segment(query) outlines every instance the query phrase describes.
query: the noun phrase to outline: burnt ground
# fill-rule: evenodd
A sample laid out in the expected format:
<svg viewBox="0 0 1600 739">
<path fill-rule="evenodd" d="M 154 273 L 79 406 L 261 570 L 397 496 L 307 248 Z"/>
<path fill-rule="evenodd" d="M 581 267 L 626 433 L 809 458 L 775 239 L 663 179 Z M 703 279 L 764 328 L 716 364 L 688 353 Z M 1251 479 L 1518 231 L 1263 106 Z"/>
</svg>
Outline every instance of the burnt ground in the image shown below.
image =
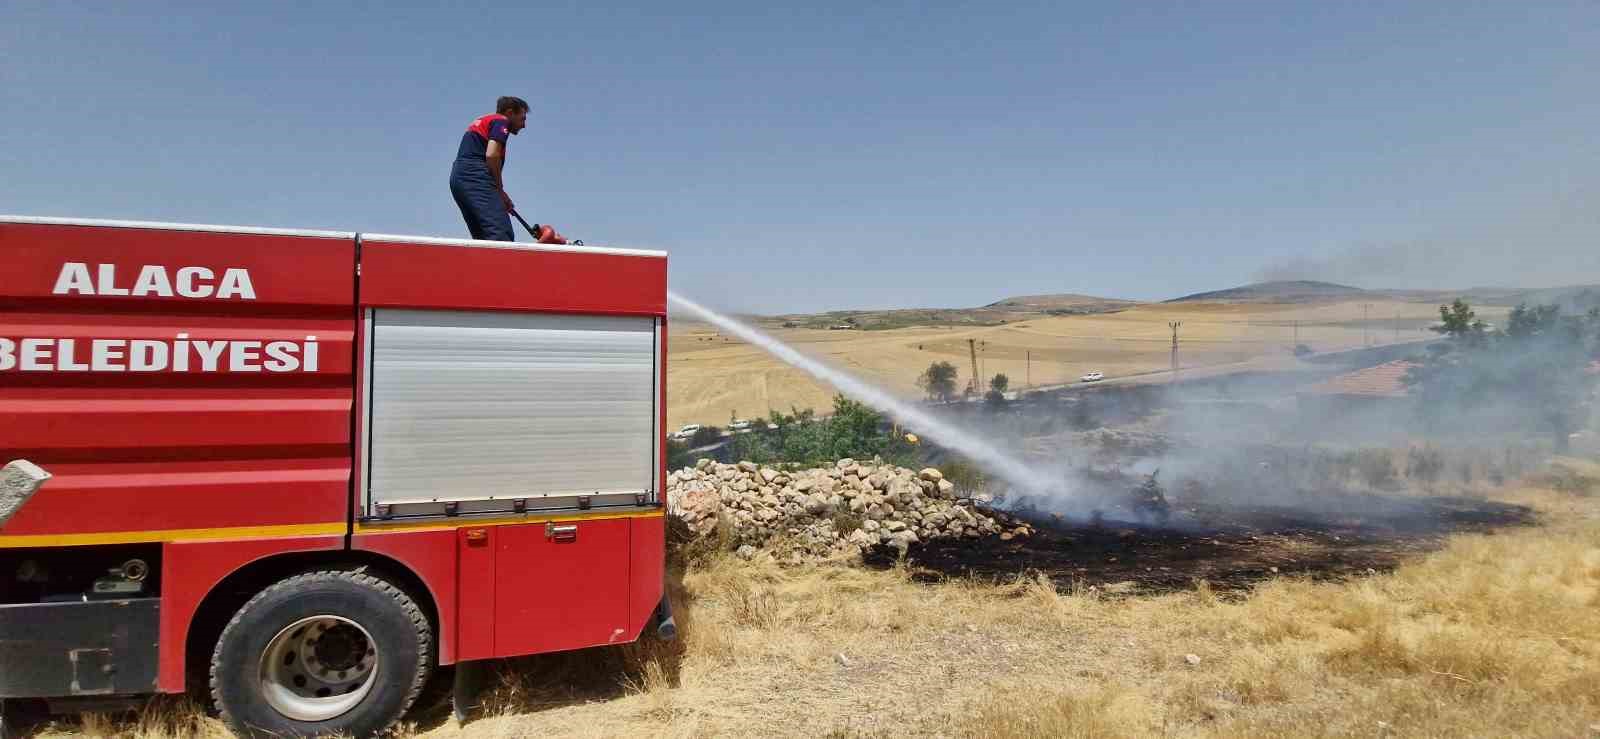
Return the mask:
<svg viewBox="0 0 1600 739">
<path fill-rule="evenodd" d="M 1438 548 L 1450 533 L 1489 532 L 1501 527 L 1529 525 L 1537 522 L 1532 508 L 1467 498 L 1358 496 L 1346 494 L 1319 500 L 1314 513 L 1302 508 L 1202 504 L 1175 506 L 1167 526 L 1155 527 L 1106 519 L 1100 526 L 1031 511 L 1016 514 L 1038 529 L 1032 536 L 932 542 L 913 546 L 905 556 L 918 578 L 931 581 L 953 577 L 1006 578 L 1029 572 L 1043 573 L 1064 589 L 1076 584 L 1095 585 L 1112 592 L 1164 592 L 1191 588 L 1201 579 L 1218 591 L 1240 591 L 1271 577 L 1289 575 L 1331 580 L 1393 568 L 1405 558 Z M 896 561 L 896 551 L 882 547 L 867 557 L 868 566 L 889 567 Z"/>
</svg>

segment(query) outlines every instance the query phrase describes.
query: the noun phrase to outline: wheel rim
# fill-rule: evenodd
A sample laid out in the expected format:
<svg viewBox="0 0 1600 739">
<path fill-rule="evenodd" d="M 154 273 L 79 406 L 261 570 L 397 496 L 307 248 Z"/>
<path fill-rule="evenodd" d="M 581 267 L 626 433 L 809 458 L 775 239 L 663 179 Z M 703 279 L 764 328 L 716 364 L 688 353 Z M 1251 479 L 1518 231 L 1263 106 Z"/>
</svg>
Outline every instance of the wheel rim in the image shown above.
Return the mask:
<svg viewBox="0 0 1600 739">
<path fill-rule="evenodd" d="M 299 620 L 280 631 L 269 643 L 261 658 L 259 673 L 263 697 L 272 708 L 290 719 L 309 722 L 324 721 L 343 715 L 362 701 L 376 683 L 380 657 L 376 643 L 365 629 L 353 621 L 339 616 L 321 615 Z"/>
</svg>

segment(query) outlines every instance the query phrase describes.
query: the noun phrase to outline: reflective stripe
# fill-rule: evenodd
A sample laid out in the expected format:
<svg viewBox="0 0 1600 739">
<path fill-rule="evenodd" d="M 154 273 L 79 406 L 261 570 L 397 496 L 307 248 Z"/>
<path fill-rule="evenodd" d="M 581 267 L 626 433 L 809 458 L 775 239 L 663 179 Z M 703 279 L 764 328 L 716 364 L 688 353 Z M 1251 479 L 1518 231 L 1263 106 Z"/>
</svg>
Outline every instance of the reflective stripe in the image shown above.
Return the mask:
<svg viewBox="0 0 1600 739">
<path fill-rule="evenodd" d="M 9 548 L 92 545 L 222 539 L 227 540 L 329 535 L 344 535 L 347 531 L 346 523 L 320 523 L 283 525 L 140 531 L 26 535 L 0 535 L 0 549 Z"/>
<path fill-rule="evenodd" d="M 355 534 L 451 530 L 465 528 L 575 521 L 638 518 L 660 518 L 665 516 L 665 511 L 658 509 L 641 511 L 623 512 L 604 512 L 585 514 L 531 515 L 506 517 L 502 516 L 477 519 L 469 518 L 458 518 L 441 521 L 436 519 L 427 521 L 386 523 L 382 521 L 357 523 L 354 528 Z"/>
</svg>

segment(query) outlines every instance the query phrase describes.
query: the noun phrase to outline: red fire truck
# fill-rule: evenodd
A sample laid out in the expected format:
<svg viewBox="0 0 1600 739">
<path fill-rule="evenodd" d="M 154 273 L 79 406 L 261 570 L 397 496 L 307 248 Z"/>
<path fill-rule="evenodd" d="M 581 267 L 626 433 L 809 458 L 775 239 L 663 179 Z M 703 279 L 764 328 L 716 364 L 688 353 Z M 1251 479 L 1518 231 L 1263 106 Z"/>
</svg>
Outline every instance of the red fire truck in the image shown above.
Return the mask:
<svg viewBox="0 0 1600 739">
<path fill-rule="evenodd" d="M 223 717 L 238 733 L 276 736 L 380 731 L 404 714 L 435 666 L 629 642 L 649 628 L 672 629 L 664 593 L 664 432 L 667 256 L 659 252 L 344 233 L 0 216 L 0 462 L 33 471 L 41 486 L 0 498 L 0 701 L 48 700 L 56 710 L 72 710 L 78 700 L 208 689 Z"/>
</svg>

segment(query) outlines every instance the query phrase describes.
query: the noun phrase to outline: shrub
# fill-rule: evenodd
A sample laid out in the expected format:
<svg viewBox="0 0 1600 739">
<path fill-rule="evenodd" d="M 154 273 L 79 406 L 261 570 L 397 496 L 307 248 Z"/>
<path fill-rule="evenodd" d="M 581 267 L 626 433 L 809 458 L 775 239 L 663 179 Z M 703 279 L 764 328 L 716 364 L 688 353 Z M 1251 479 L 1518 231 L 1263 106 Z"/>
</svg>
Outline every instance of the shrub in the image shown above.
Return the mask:
<svg viewBox="0 0 1600 739">
<path fill-rule="evenodd" d="M 669 439 L 667 443 L 667 452 L 668 470 L 675 470 L 694 465 L 695 460 L 690 451 L 690 445 L 677 440 Z"/>
<path fill-rule="evenodd" d="M 773 412 L 771 420 L 778 430 L 739 435 L 731 442 L 731 457 L 763 464 L 792 464 L 808 466 L 828 464 L 845 457 L 864 459 L 880 457 L 886 462 L 907 466 L 916 464 L 920 451 L 903 438 L 886 432 L 884 416 L 865 405 L 838 394 L 834 399 L 833 413 L 828 419 L 817 420 L 809 409 L 788 415 Z"/>
<path fill-rule="evenodd" d="M 1363 482 L 1373 488 L 1383 488 L 1391 486 L 1397 478 L 1390 451 L 1385 449 L 1364 449 L 1356 453 L 1354 461 L 1357 470 Z"/>
<path fill-rule="evenodd" d="M 837 510 L 832 517 L 832 522 L 836 531 L 843 536 L 848 536 L 861 528 L 863 524 L 863 517 L 847 510 Z"/>
<path fill-rule="evenodd" d="M 689 442 L 690 446 L 695 448 L 714 444 L 720 441 L 722 437 L 722 428 L 715 426 L 707 425 L 699 429 L 694 433 Z"/>
<path fill-rule="evenodd" d="M 961 497 L 969 497 L 985 490 L 988 482 L 985 474 L 978 468 L 969 462 L 961 459 L 952 459 L 939 466 L 945 479 L 951 482 L 957 495 Z"/>
<path fill-rule="evenodd" d="M 1427 447 L 1411 449 L 1407 459 L 1406 478 L 1428 484 L 1435 482 L 1439 477 L 1444 467 L 1443 455 L 1440 451 Z"/>
<path fill-rule="evenodd" d="M 1164 489 L 1158 480 L 1159 470 L 1150 474 L 1133 492 L 1134 499 L 1133 503 L 1135 511 L 1143 518 L 1153 519 L 1158 524 L 1165 524 L 1170 514 L 1169 504 L 1166 498 Z"/>
</svg>

